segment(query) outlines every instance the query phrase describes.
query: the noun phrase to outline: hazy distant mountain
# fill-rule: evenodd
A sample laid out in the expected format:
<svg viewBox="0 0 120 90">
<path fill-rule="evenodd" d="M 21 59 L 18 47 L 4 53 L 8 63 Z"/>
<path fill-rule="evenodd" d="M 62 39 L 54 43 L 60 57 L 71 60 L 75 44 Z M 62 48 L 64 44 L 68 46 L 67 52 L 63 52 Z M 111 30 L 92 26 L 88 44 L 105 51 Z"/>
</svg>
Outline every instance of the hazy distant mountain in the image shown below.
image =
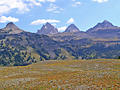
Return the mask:
<svg viewBox="0 0 120 90">
<path fill-rule="evenodd" d="M 88 33 L 91 37 L 92 36 L 96 38 L 110 38 L 108 39 L 113 38 L 120 38 L 120 27 L 115 26 L 111 23 L 108 21 L 106 20 L 101 23 L 98 23 L 97 25 L 92 28 L 91 28 L 87 31 L 87 35 Z"/>
<path fill-rule="evenodd" d="M 13 34 L 17 34 L 25 31 L 23 31 L 23 30 L 19 28 L 12 22 L 11 22 L 7 24 L 5 28 L 1 29 L 0 32 L 5 33 Z"/>
<path fill-rule="evenodd" d="M 73 24 L 72 24 L 69 26 L 68 27 L 65 31 L 66 32 L 80 32 L 79 28 L 78 28 Z"/>
<path fill-rule="evenodd" d="M 95 32 L 105 30 L 118 30 L 119 29 L 120 31 L 120 27 L 114 26 L 113 24 L 106 20 L 105 19 L 102 23 L 98 23 L 97 25 L 92 28 L 91 28 L 86 32 Z"/>
<path fill-rule="evenodd" d="M 37 33 L 39 34 L 43 34 L 47 35 L 50 34 L 54 34 L 58 33 L 58 29 L 54 27 L 54 26 L 49 23 L 47 23 L 44 25 L 43 26 L 40 30 L 39 29 Z"/>
</svg>

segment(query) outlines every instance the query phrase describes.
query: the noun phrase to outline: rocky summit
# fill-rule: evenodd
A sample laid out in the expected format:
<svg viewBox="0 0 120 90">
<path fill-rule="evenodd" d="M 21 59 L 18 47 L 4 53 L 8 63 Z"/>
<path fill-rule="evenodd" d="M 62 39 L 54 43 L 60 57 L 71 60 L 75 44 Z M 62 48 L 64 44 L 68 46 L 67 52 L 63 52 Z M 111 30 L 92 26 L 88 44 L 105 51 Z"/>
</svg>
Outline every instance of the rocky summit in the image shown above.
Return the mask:
<svg viewBox="0 0 120 90">
<path fill-rule="evenodd" d="M 90 36 L 97 38 L 104 38 L 102 39 L 107 38 L 120 38 L 120 27 L 116 26 L 113 25 L 113 24 L 106 20 L 105 20 L 101 23 L 99 23 L 95 26 L 94 27 L 87 30 L 87 34 Z"/>
<path fill-rule="evenodd" d="M 39 29 L 37 33 L 40 34 L 48 35 L 49 34 L 54 34 L 58 33 L 58 29 L 54 27 L 54 26 L 49 23 L 47 23 L 44 25 L 43 26 L 40 30 Z"/>
<path fill-rule="evenodd" d="M 65 31 L 66 32 L 80 32 L 79 28 L 78 28 L 73 24 L 72 24 L 69 26 L 68 27 Z"/>
<path fill-rule="evenodd" d="M 23 31 L 23 30 L 19 28 L 12 22 L 11 22 L 7 24 L 5 28 L 1 29 L 0 32 L 5 33 L 14 34 L 18 34 L 25 31 Z"/>
<path fill-rule="evenodd" d="M 105 19 L 102 23 L 98 23 L 97 25 L 92 28 L 89 29 L 88 32 L 96 32 L 102 30 L 114 30 L 118 29 L 116 30 L 120 29 L 120 27 L 115 26 L 110 22 L 106 20 Z"/>
</svg>

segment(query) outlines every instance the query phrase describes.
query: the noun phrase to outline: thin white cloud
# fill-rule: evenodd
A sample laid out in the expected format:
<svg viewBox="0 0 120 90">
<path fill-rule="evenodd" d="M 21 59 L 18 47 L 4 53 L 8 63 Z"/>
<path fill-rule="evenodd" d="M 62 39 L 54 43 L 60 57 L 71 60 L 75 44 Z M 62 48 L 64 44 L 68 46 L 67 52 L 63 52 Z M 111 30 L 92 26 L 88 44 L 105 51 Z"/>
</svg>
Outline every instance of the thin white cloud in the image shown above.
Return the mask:
<svg viewBox="0 0 120 90">
<path fill-rule="evenodd" d="M 56 23 L 52 23 L 51 25 L 56 26 L 57 24 Z"/>
<path fill-rule="evenodd" d="M 74 23 L 74 19 L 72 18 L 71 18 L 67 21 L 67 25 L 68 24 Z"/>
<path fill-rule="evenodd" d="M 72 5 L 73 7 L 77 7 L 81 5 L 82 3 L 80 1 L 76 0 L 72 0 L 73 4 Z"/>
<path fill-rule="evenodd" d="M 46 0 L 50 2 L 55 2 L 57 0 Z"/>
<path fill-rule="evenodd" d="M 72 6 L 75 7 L 82 5 L 81 4 L 81 2 L 77 1 L 73 3 Z"/>
<path fill-rule="evenodd" d="M 0 0 L 0 15 L 2 15 L 9 12 L 14 9 L 18 11 L 24 13 L 22 12 L 30 11 L 30 8 L 34 6 L 42 6 L 42 3 L 49 2 L 47 3 L 52 3 L 57 1 L 55 0 Z"/>
<path fill-rule="evenodd" d="M 10 11 L 10 7 L 9 9 L 8 6 L 0 6 L 0 15 L 6 13 Z"/>
<path fill-rule="evenodd" d="M 48 23 L 46 22 L 53 23 L 59 23 L 60 21 L 59 20 L 49 19 L 45 20 L 47 19 L 38 19 L 40 20 L 36 20 L 32 22 L 31 21 L 31 25 L 38 25 Z"/>
<path fill-rule="evenodd" d="M 95 2 L 101 3 L 108 2 L 108 0 L 92 0 Z"/>
<path fill-rule="evenodd" d="M 4 23 L 11 22 L 18 22 L 20 20 L 18 18 L 10 17 L 12 16 L 7 17 L 5 16 L 1 16 L 0 19 L 0 23 Z"/>
<path fill-rule="evenodd" d="M 25 11 L 29 11 L 29 9 L 28 9 L 26 4 L 21 0 L 0 0 L 0 15 L 6 13 L 8 13 L 10 10 L 15 9 L 16 9 L 23 12 Z"/>
<path fill-rule="evenodd" d="M 45 2 L 45 0 L 35 1 L 37 0 L 26 0 L 28 1 L 30 6 L 36 5 L 37 6 L 42 6 L 41 3 L 41 2 Z"/>
<path fill-rule="evenodd" d="M 60 32 L 64 32 L 66 30 L 67 26 L 63 26 L 63 27 L 58 28 L 59 33 Z"/>
<path fill-rule="evenodd" d="M 59 13 L 65 9 L 59 7 L 56 5 L 51 3 L 47 9 L 47 12 L 58 13 Z"/>
<path fill-rule="evenodd" d="M 47 0 L 38 0 L 40 2 L 45 2 Z M 33 0 L 35 1 L 37 0 L 35 0 Z"/>
</svg>

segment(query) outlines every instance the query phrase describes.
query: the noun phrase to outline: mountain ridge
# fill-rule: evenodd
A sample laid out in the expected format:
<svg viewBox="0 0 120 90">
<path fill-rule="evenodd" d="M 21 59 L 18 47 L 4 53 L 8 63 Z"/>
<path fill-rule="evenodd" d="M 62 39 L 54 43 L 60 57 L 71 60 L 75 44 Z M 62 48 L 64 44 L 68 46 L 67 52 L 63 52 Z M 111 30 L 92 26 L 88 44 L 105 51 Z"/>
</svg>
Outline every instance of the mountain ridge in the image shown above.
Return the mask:
<svg viewBox="0 0 120 90">
<path fill-rule="evenodd" d="M 118 31 L 117 31 L 110 29 L 112 30 L 100 30 L 94 33 L 82 32 L 83 31 L 77 32 L 68 32 L 52 34 L 43 35 L 36 33 L 25 32 L 17 33 L 10 33 L 4 34 L 5 32 L 4 33 L 0 32 L 0 65 L 7 66 L 23 66 L 27 65 L 41 61 L 48 60 L 65 60 L 70 59 L 68 60 L 81 59 L 99 59 L 103 58 L 110 59 L 115 59 L 120 56 L 120 37 L 119 28 Z M 18 30 L 18 27 L 12 23 L 8 23 L 6 26 L 7 30 L 11 29 L 16 31 L 17 28 Z M 51 26 L 51 24 L 47 24 L 47 26 Z M 104 28 L 108 26 L 106 24 Z M 110 24 L 111 27 L 115 27 L 113 26 Z M 45 29 L 45 24 L 44 27 Z"/>
<path fill-rule="evenodd" d="M 115 38 L 119 37 L 117 38 L 119 38 L 120 32 L 120 27 L 116 26 L 115 26 L 110 22 L 106 20 L 102 21 L 104 22 L 98 23 L 93 27 L 89 29 L 84 32 L 79 30 L 79 28 L 74 24 L 70 24 L 66 29 L 64 32 L 58 32 L 58 29 L 56 33 L 52 34 L 51 32 L 52 30 L 54 33 L 54 29 L 56 29 L 56 28 L 52 26 L 53 29 L 47 29 L 47 33 L 41 33 L 41 31 L 45 31 L 46 29 L 45 30 L 45 25 L 43 25 L 42 30 L 41 29 L 39 35 L 40 33 L 43 34 L 48 35 L 53 38 L 56 39 L 54 38 L 59 38 L 59 41 L 61 37 L 61 40 L 65 40 L 68 39 L 67 37 L 71 38 L 70 39 L 71 41 L 71 39 L 80 38 L 112 38 L 110 39 Z M 37 34 L 39 32 L 38 30 Z"/>
<path fill-rule="evenodd" d="M 101 23 L 99 23 L 92 28 L 88 29 L 87 32 L 95 32 L 101 30 L 109 30 L 120 29 L 120 27 L 116 26 L 113 25 L 113 24 L 106 20 L 105 20 Z"/>
</svg>

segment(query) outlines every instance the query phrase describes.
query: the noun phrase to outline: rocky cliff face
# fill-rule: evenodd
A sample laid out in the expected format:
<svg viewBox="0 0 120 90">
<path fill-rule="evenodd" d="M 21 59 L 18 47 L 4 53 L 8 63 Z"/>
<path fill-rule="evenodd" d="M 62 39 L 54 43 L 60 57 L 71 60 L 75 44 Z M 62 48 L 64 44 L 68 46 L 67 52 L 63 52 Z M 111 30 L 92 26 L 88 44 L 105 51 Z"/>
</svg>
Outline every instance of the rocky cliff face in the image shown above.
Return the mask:
<svg viewBox="0 0 120 90">
<path fill-rule="evenodd" d="M 40 34 L 48 35 L 49 34 L 54 34 L 58 33 L 58 29 L 54 27 L 54 26 L 49 23 L 47 23 L 44 25 L 43 26 L 40 30 L 39 29 L 37 33 Z"/>
</svg>

